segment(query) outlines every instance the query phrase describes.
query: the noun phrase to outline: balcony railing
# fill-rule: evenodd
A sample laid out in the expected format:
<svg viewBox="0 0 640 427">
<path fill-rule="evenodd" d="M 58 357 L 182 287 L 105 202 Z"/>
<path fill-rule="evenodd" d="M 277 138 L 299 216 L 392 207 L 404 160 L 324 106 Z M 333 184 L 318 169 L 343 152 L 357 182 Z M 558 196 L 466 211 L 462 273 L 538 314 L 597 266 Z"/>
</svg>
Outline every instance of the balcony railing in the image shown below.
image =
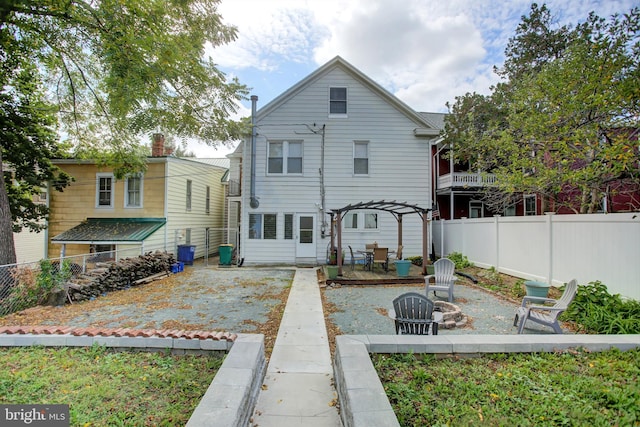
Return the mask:
<svg viewBox="0 0 640 427">
<path fill-rule="evenodd" d="M 477 173 L 455 172 L 456 173 L 443 175 L 438 177 L 438 189 L 451 188 L 465 188 L 474 187 L 478 188 L 495 184 L 495 175 L 491 174 Z"/>
</svg>

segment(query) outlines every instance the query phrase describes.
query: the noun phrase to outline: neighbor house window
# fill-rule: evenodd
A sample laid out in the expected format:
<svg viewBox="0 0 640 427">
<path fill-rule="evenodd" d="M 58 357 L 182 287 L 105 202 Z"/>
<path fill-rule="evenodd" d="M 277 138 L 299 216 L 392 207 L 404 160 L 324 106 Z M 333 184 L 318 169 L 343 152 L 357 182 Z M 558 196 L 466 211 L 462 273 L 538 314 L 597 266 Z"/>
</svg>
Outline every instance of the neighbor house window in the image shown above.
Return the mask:
<svg viewBox="0 0 640 427">
<path fill-rule="evenodd" d="M 96 244 L 90 246 L 90 253 L 94 254 L 92 260 L 93 261 L 107 261 L 115 259 L 115 249 L 116 251 L 115 245 L 108 245 Z"/>
<path fill-rule="evenodd" d="M 273 174 L 302 174 L 303 154 L 302 141 L 273 141 L 269 142 L 268 165 L 268 173 Z"/>
<path fill-rule="evenodd" d="M 329 114 L 343 115 L 347 114 L 347 87 L 331 87 L 329 90 Z"/>
<path fill-rule="evenodd" d="M 524 198 L 524 215 L 528 216 L 532 215 L 536 215 L 536 196 L 534 195 L 525 195 Z"/>
<path fill-rule="evenodd" d="M 515 216 L 516 214 L 516 207 L 513 205 L 504 209 L 504 216 Z"/>
<path fill-rule="evenodd" d="M 186 185 L 186 211 L 190 211 L 192 207 L 192 182 L 191 180 L 187 180 Z"/>
<path fill-rule="evenodd" d="M 367 141 L 355 141 L 354 144 L 354 175 L 366 175 L 369 173 L 368 162 L 368 145 L 369 145 Z"/>
<path fill-rule="evenodd" d="M 206 186 L 205 205 L 205 213 L 208 214 L 210 213 L 210 186 Z"/>
<path fill-rule="evenodd" d="M 249 239 L 276 239 L 277 231 L 276 223 L 277 215 L 275 214 L 249 214 Z"/>
<path fill-rule="evenodd" d="M 185 244 L 190 246 L 191 242 L 192 228 L 186 228 L 185 231 Z"/>
<path fill-rule="evenodd" d="M 113 174 L 97 174 L 96 179 L 96 207 L 114 207 L 114 193 L 113 188 L 114 178 Z"/>
<path fill-rule="evenodd" d="M 140 174 L 135 176 L 131 176 L 126 178 L 125 183 L 125 206 L 128 207 L 138 208 L 142 207 L 142 178 Z"/>
<path fill-rule="evenodd" d="M 480 218 L 484 217 L 483 210 L 483 202 L 481 201 L 470 201 L 469 206 L 469 217 L 472 218 Z"/>
</svg>

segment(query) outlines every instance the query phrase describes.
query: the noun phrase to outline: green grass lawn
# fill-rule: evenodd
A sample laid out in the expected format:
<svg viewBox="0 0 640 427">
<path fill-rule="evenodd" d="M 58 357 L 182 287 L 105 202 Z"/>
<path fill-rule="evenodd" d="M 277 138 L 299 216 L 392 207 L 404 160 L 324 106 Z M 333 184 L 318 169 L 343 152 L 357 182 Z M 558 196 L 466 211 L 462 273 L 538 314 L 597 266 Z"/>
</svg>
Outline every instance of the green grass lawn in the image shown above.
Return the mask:
<svg viewBox="0 0 640 427">
<path fill-rule="evenodd" d="M 640 426 L 640 350 L 622 352 L 614 350 L 600 353 L 573 352 L 536 354 L 493 355 L 461 359 L 454 358 L 436 359 L 433 355 L 375 354 L 372 358 L 401 426 L 451 426 L 474 425 L 501 426 Z"/>
<path fill-rule="evenodd" d="M 170 426 L 185 425 L 224 360 L 218 356 L 174 356 L 163 353 L 133 352 L 117 352 L 101 347 L 88 348 L 51 348 L 33 347 L 0 349 L 0 402 L 7 404 L 69 404 L 71 426 Z"/>
</svg>

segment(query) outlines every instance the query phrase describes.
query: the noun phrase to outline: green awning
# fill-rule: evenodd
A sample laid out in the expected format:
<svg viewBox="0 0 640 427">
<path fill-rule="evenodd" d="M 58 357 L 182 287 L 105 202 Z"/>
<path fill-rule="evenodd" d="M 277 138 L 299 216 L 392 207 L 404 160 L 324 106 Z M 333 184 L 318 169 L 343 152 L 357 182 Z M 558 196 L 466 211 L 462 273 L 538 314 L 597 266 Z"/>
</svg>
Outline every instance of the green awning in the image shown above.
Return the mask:
<svg viewBox="0 0 640 427">
<path fill-rule="evenodd" d="M 52 238 L 52 243 L 77 244 L 95 244 L 142 243 L 143 241 L 166 223 L 166 219 L 162 218 L 87 218 L 84 222 Z"/>
</svg>

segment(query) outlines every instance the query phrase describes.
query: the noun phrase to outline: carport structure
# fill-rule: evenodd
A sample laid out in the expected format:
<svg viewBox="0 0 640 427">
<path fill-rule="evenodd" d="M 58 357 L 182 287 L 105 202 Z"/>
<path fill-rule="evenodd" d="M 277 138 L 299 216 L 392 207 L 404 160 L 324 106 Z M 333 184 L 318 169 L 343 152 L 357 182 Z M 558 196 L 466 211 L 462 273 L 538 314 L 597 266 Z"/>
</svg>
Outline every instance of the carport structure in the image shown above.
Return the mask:
<svg viewBox="0 0 640 427">
<path fill-rule="evenodd" d="M 412 204 L 406 202 L 388 201 L 383 200 L 379 201 L 359 202 L 354 204 L 350 204 L 340 209 L 333 209 L 328 213 L 331 217 L 331 240 L 330 244 L 333 251 L 335 247 L 337 255 L 342 253 L 342 219 L 347 212 L 354 210 L 379 210 L 391 213 L 397 221 L 398 225 L 398 247 L 402 246 L 402 232 L 403 216 L 409 214 L 419 214 L 422 220 L 422 274 L 427 275 L 428 245 L 428 233 L 429 213 L 432 209 L 428 209 Z M 337 256 L 338 275 L 342 275 L 343 271 L 342 256 Z M 333 226 L 335 220 L 336 227 Z"/>
</svg>

